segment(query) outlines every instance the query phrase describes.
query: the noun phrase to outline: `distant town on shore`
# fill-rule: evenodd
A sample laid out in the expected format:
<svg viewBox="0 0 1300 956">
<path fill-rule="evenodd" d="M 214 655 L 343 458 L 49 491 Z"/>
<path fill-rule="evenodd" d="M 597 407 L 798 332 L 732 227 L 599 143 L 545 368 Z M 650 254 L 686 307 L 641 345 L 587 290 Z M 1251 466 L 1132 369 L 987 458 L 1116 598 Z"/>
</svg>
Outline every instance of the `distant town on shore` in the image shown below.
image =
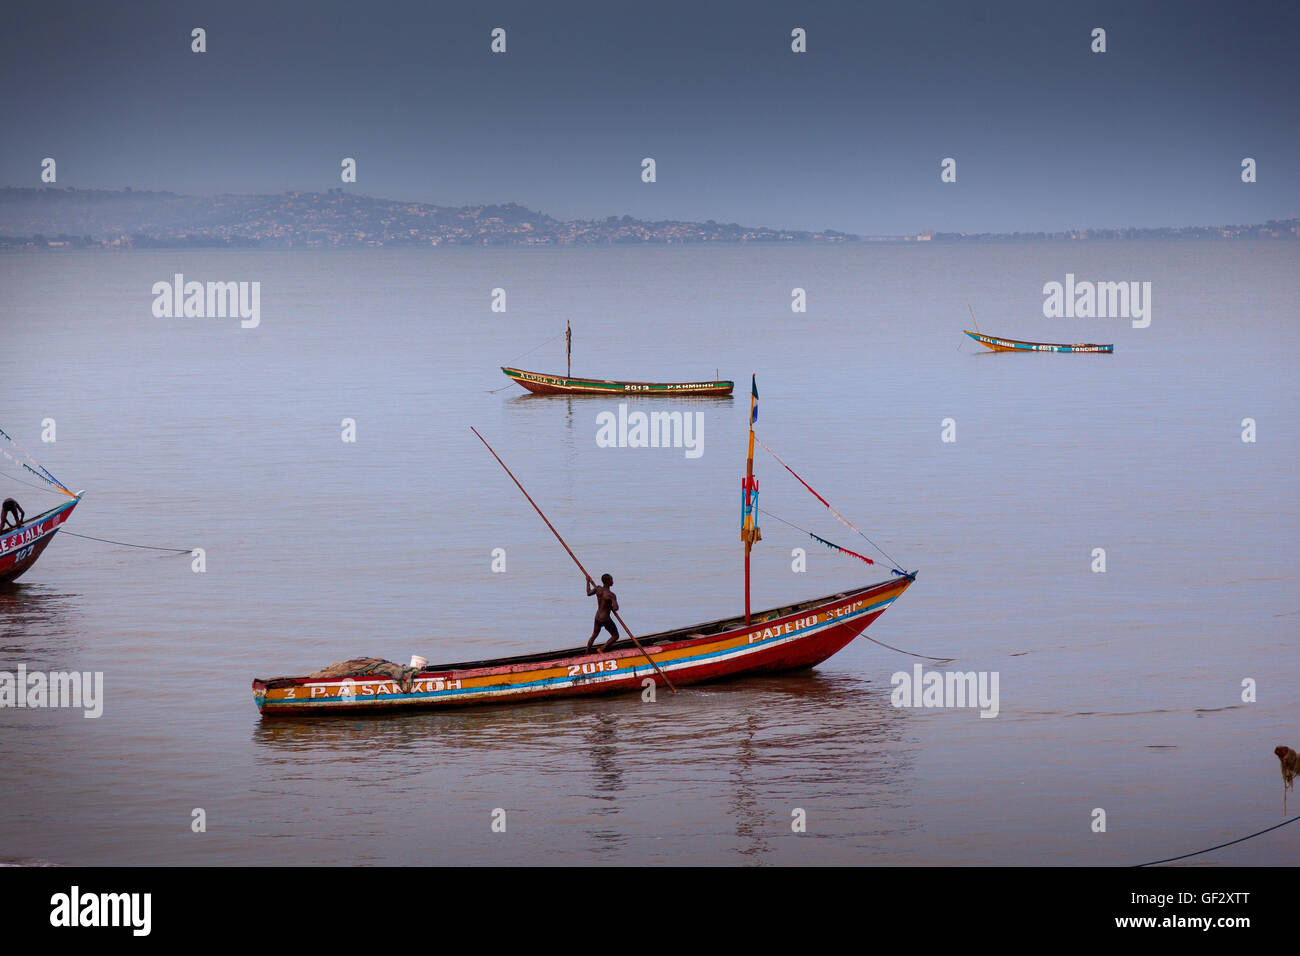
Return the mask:
<svg viewBox="0 0 1300 956">
<path fill-rule="evenodd" d="M 908 235 L 857 235 L 828 229 L 816 232 L 744 226 L 735 223 L 641 220 L 629 216 L 563 221 L 518 204 L 451 206 L 381 199 L 333 189 L 322 192 L 288 192 L 264 195 L 189 196 L 168 192 L 41 187 L 0 187 L 0 250 L 94 248 L 333 248 L 516 245 L 585 245 L 717 243 L 860 243 L 1167 240 L 1300 240 L 1300 219 L 1291 218 L 1250 225 L 1076 229 L 1058 232 L 958 233 L 927 230 Z"/>
</svg>

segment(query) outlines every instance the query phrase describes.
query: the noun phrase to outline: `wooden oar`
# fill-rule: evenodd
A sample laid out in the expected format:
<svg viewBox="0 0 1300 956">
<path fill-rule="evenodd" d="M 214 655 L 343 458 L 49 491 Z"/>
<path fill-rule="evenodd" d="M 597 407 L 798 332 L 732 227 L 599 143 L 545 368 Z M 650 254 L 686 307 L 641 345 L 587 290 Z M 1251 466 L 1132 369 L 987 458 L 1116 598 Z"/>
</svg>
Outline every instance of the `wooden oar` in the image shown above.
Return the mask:
<svg viewBox="0 0 1300 956">
<path fill-rule="evenodd" d="M 588 582 L 594 585 L 594 580 L 549 520 L 510 470 L 478 431 L 471 425 L 471 429 L 502 467 L 549 528 L 584 575 Z M 673 684 L 632 633 L 617 611 L 612 611 L 615 618 L 623 627 L 628 636 L 673 693 L 678 693 Z"/>
</svg>

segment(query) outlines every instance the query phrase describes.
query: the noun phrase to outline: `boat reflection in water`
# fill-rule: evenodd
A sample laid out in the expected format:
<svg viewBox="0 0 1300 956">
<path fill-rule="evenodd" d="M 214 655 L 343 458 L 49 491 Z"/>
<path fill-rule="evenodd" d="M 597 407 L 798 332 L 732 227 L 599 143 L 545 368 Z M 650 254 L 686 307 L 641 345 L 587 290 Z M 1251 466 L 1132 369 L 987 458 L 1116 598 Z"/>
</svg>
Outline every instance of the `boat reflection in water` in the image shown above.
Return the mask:
<svg viewBox="0 0 1300 956">
<path fill-rule="evenodd" d="M 257 757 L 256 787 L 283 816 L 276 836 L 314 837 L 322 801 L 345 812 L 350 838 L 386 838 L 413 825 L 420 832 L 376 857 L 384 862 L 731 863 L 810 860 L 829 848 L 798 843 L 833 833 L 842 858 L 869 859 L 874 829 L 890 830 L 880 810 L 897 812 L 899 780 L 908 779 L 914 755 L 903 712 L 890 705 L 889 687 L 842 674 L 799 673 L 704 685 L 646 703 L 638 693 L 439 711 L 411 711 L 381 721 L 360 717 L 258 721 L 252 735 Z M 404 792 L 417 794 L 428 808 L 428 817 L 412 822 Z M 491 812 L 498 807 L 507 809 L 507 835 L 491 831 Z M 799 807 L 808 814 L 808 833 L 792 833 L 792 811 Z"/>
<path fill-rule="evenodd" d="M 80 626 L 73 622 L 79 618 L 82 595 L 57 590 L 45 584 L 19 583 L 0 587 L 0 654 L 23 660 L 32 667 L 47 654 L 54 655 L 47 663 L 59 665 L 55 669 L 71 668 L 67 655 L 82 652 L 84 646 L 78 634 Z"/>
</svg>

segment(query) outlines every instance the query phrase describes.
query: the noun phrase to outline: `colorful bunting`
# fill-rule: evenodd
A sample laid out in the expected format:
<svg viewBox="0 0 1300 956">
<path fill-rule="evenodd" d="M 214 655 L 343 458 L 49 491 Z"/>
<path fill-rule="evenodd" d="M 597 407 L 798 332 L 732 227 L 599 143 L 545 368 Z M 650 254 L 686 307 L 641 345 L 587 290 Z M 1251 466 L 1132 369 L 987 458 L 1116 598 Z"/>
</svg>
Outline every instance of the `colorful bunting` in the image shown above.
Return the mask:
<svg viewBox="0 0 1300 956">
<path fill-rule="evenodd" d="M 851 550 L 835 544 L 811 532 L 808 532 L 811 537 L 818 542 L 832 549 L 846 554 L 863 561 L 871 566 L 876 563 L 871 559 Z"/>
</svg>

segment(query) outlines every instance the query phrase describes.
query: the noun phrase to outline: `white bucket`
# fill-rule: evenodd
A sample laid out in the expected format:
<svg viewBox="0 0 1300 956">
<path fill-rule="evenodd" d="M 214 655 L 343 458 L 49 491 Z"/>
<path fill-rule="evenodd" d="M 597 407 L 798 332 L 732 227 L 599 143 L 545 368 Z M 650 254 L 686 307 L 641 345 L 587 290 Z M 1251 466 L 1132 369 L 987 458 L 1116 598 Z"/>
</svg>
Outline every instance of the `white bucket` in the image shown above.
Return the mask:
<svg viewBox="0 0 1300 956">
<path fill-rule="evenodd" d="M 418 655 L 412 655 L 410 662 L 410 667 L 422 670 L 427 666 L 428 662 L 426 658 Z"/>
</svg>

